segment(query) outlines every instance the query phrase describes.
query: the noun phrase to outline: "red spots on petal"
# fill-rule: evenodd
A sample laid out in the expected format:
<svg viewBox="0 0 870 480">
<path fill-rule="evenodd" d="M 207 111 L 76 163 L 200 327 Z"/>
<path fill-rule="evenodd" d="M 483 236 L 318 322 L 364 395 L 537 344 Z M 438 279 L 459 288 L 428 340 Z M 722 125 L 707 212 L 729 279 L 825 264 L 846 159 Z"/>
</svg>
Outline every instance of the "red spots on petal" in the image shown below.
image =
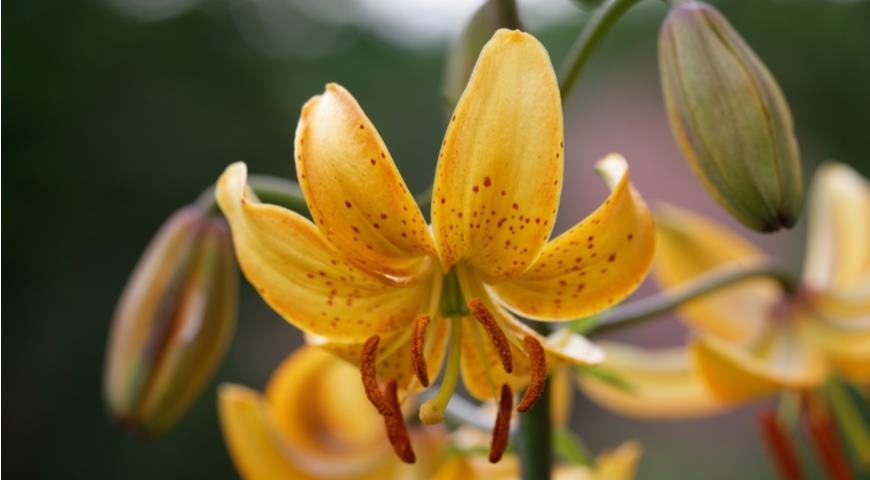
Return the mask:
<svg viewBox="0 0 870 480">
<path fill-rule="evenodd" d="M 615 254 L 611 254 L 608 259 L 609 263 L 610 261 L 611 263 L 615 261 Z"/>
<path fill-rule="evenodd" d="M 475 194 L 476 193 L 479 191 L 479 187 L 476 185 L 475 184 L 472 188 L 472 190 Z"/>
<path fill-rule="evenodd" d="M 483 182 L 485 187 L 490 187 L 492 184 L 491 180 L 489 176 L 485 176 L 484 178 L 484 182 Z"/>
<path fill-rule="evenodd" d="M 518 204 L 513 202 L 512 207 L 514 210 L 518 210 Z"/>
<path fill-rule="evenodd" d="M 344 203 L 347 208 L 351 208 L 352 206 L 351 202 L 347 200 L 346 199 Z"/>
<path fill-rule="evenodd" d="M 376 161 L 373 157 L 372 159 L 371 157 L 370 162 L 372 166 L 376 165 Z"/>
<path fill-rule="evenodd" d="M 633 238 L 633 234 L 628 234 L 627 238 L 630 242 Z"/>
</svg>

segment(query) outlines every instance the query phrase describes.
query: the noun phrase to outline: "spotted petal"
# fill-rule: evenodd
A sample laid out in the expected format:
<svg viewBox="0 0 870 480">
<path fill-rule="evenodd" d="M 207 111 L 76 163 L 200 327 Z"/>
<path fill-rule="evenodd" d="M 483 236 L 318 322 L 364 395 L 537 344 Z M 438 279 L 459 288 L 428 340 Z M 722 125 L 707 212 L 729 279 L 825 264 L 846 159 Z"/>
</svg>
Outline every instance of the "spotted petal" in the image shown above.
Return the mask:
<svg viewBox="0 0 870 480">
<path fill-rule="evenodd" d="M 408 326 L 419 312 L 427 312 L 433 283 L 438 277 L 434 273 L 419 281 L 405 286 L 395 286 L 380 276 L 357 267 L 330 245 L 310 221 L 292 211 L 273 205 L 260 203 L 246 185 L 246 166 L 238 163 L 229 166 L 218 182 L 217 199 L 231 226 L 236 253 L 241 267 L 247 278 L 269 305 L 288 321 L 302 330 L 340 341 L 363 341 L 375 334 L 389 334 Z"/>
<path fill-rule="evenodd" d="M 444 139 L 436 172 L 432 208 L 432 220 L 436 244 L 445 271 L 464 258 L 490 280 L 506 279 L 524 271 L 539 254 L 551 232 L 558 204 L 563 171 L 562 116 L 559 89 L 547 51 L 534 37 L 519 31 L 499 30 L 483 48 L 465 91 L 458 103 Z"/>
<path fill-rule="evenodd" d="M 621 156 L 612 154 L 600 161 L 597 167 L 612 191 L 607 200 L 594 212 L 581 222 L 546 245 L 541 255 L 528 271 L 513 279 L 493 286 L 494 293 L 510 308 L 528 317 L 543 320 L 563 320 L 592 314 L 615 304 L 633 292 L 646 275 L 652 263 L 655 240 L 655 231 L 650 213 L 644 201 L 630 183 L 627 163 Z"/>
<path fill-rule="evenodd" d="M 605 360 L 598 368 L 613 378 L 611 382 L 587 373 L 578 375 L 579 385 L 586 395 L 604 407 L 625 416 L 648 419 L 686 419 L 714 414 L 726 408 L 727 404 L 715 396 L 691 367 L 686 350 L 682 348 L 674 349 L 650 350 L 614 342 L 598 342 L 605 353 Z"/>
<path fill-rule="evenodd" d="M 750 265 L 763 259 L 763 253 L 748 241 L 719 224 L 700 215 L 672 206 L 662 206 L 656 215 L 657 233 L 657 247 L 653 273 L 663 289 L 675 288 L 711 270 L 728 265 Z M 748 280 L 721 289 L 687 303 L 679 310 L 682 318 L 695 328 L 733 340 L 751 339 L 765 325 L 770 308 L 780 296 L 780 289 L 774 280 L 761 278 Z"/>
<path fill-rule="evenodd" d="M 366 269 L 397 277 L 407 277 L 419 274 L 427 266 L 423 256 L 435 254 L 434 244 L 425 221 L 378 132 L 352 95 L 340 85 L 328 84 L 324 93 L 311 99 L 303 108 L 296 134 L 296 167 L 300 183 L 313 218 L 326 238 L 338 249 Z"/>
</svg>

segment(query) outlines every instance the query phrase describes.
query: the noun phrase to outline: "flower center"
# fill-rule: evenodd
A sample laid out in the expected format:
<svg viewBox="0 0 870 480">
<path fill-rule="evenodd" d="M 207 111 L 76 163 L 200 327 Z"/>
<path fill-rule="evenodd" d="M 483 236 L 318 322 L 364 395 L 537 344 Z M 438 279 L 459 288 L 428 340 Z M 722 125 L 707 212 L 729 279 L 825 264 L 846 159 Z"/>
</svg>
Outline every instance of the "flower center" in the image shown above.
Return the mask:
<svg viewBox="0 0 870 480">
<path fill-rule="evenodd" d="M 456 271 L 452 269 L 444 278 L 438 304 L 441 319 L 450 321 L 450 330 L 446 363 L 437 394 L 420 406 L 419 417 L 423 424 L 434 424 L 442 422 L 445 412 L 458 384 L 461 364 L 463 321 L 473 318 L 484 329 L 505 372 L 511 375 L 514 371 L 514 353 L 511 348 L 512 343 L 518 347 L 520 343 L 513 332 L 509 331 L 480 298 L 472 298 L 466 302 Z M 367 397 L 383 417 L 390 442 L 398 456 L 407 463 L 414 463 L 414 455 L 397 397 L 397 383 L 395 379 L 388 381 L 385 393 L 380 389 L 376 373 L 377 358 L 380 337 L 376 335 L 366 341 L 361 351 L 360 368 Z M 540 398 L 545 386 L 547 370 L 544 348 L 534 335 L 525 335 L 522 344 L 529 361 L 529 385 L 516 410 L 526 412 Z M 423 387 L 428 387 L 430 382 L 425 350 L 427 331 L 435 311 L 428 314 L 419 314 L 408 333 L 392 343 L 410 342 L 410 360 L 413 372 Z M 513 405 L 513 392 L 507 383 L 501 385 L 498 401 L 498 414 L 495 423 L 489 457 L 491 462 L 497 462 L 501 457 L 507 445 Z M 385 351 L 396 351 L 394 346 Z M 481 352 L 481 357 L 486 358 L 485 352 Z"/>
</svg>

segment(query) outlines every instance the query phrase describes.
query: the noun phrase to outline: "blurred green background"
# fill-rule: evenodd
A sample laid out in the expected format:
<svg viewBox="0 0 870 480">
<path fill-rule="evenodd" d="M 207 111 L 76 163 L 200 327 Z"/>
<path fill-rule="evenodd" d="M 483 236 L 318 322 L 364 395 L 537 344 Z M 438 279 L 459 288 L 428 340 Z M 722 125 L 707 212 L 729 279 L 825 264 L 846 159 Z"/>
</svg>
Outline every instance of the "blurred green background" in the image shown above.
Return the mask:
<svg viewBox="0 0 870 480">
<path fill-rule="evenodd" d="M 106 337 L 114 305 L 129 272 L 153 232 L 172 211 L 197 197 L 231 161 L 245 160 L 252 171 L 292 177 L 292 137 L 301 104 L 333 80 L 353 92 L 384 137 L 412 189 L 423 190 L 431 177 L 443 130 L 444 113 L 440 92 L 446 35 L 458 31 L 461 15 L 478 3 L 432 10 L 434 2 L 339 1 L 259 0 L 12 0 L 3 2 L 2 156 L 6 159 L 2 187 L 4 332 L 3 472 L 14 478 L 235 478 L 216 420 L 215 397 L 216 382 L 233 381 L 261 389 L 274 366 L 301 341 L 299 333 L 270 311 L 247 284 L 243 284 L 239 329 L 224 363 L 188 416 L 159 443 L 131 439 L 114 429 L 102 405 L 101 380 Z M 647 0 L 619 24 L 592 62 L 566 107 L 567 180 L 559 226 L 568 227 L 594 208 L 605 192 L 590 170 L 595 159 L 612 150 L 624 152 L 634 168 L 636 184 L 649 200 L 665 199 L 717 216 L 736 228 L 704 194 L 677 153 L 665 122 L 655 64 L 657 30 L 666 10 L 662 2 Z M 870 123 L 870 3 L 811 0 L 714 1 L 768 64 L 790 100 L 807 169 L 826 158 L 838 158 L 870 174 L 866 142 Z M 611 447 L 630 437 L 641 439 L 646 451 L 638 478 L 769 478 L 773 476 L 757 437 L 752 406 L 719 418 L 693 422 L 637 422 L 618 418 L 580 399 L 573 424 L 594 450 Z M 588 16 L 564 0 L 541 0 L 520 6 L 528 28 L 542 39 L 557 66 Z M 622 337 L 657 345 L 678 344 L 685 336 L 673 319 L 664 319 Z M 803 226 L 793 231 L 755 239 L 798 269 Z M 654 289 L 646 284 L 639 296 Z"/>
</svg>

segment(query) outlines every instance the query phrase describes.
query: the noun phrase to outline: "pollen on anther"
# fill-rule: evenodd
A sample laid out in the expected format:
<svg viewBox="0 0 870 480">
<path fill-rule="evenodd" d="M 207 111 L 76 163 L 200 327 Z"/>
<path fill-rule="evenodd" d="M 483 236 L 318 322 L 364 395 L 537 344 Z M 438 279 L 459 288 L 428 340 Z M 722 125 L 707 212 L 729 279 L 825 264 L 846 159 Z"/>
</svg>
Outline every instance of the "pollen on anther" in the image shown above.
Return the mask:
<svg viewBox="0 0 870 480">
<path fill-rule="evenodd" d="M 507 446 L 509 438 L 510 422 L 513 406 L 513 395 L 509 386 L 505 383 L 502 387 L 498 405 L 498 411 L 493 432 L 488 458 L 491 463 L 497 463 L 501 458 Z"/>
<path fill-rule="evenodd" d="M 429 387 L 429 382 L 427 365 L 424 355 L 424 343 L 426 330 L 431 318 L 427 315 L 423 314 L 418 316 L 413 326 L 411 346 L 411 358 L 413 368 L 418 379 L 423 387 Z"/>
<path fill-rule="evenodd" d="M 367 397 L 381 415 L 386 416 L 393 415 L 393 411 L 387 403 L 378 386 L 376 374 L 376 359 L 377 349 L 380 341 L 380 337 L 376 335 L 367 340 L 363 346 L 361 353 L 360 364 L 360 368 L 363 384 Z"/>
<path fill-rule="evenodd" d="M 415 455 L 411 443 L 410 437 L 405 424 L 398 401 L 397 386 L 397 381 L 391 380 L 386 388 L 386 401 L 391 411 L 390 415 L 383 416 L 388 438 L 395 452 L 402 461 L 409 464 L 415 463 Z"/>
<path fill-rule="evenodd" d="M 513 365 L 510 347 L 507 338 L 504 333 L 498 325 L 494 317 L 478 298 L 472 298 L 468 304 L 469 309 L 472 314 L 485 329 L 499 356 L 506 373 L 513 373 Z"/>
<path fill-rule="evenodd" d="M 543 347 L 539 341 L 531 335 L 527 335 L 524 339 L 524 346 L 529 356 L 530 364 L 530 374 L 531 380 L 521 401 L 517 408 L 519 412 L 524 412 L 531 408 L 537 401 L 543 392 L 545 385 L 547 371 L 545 353 Z"/>
</svg>

